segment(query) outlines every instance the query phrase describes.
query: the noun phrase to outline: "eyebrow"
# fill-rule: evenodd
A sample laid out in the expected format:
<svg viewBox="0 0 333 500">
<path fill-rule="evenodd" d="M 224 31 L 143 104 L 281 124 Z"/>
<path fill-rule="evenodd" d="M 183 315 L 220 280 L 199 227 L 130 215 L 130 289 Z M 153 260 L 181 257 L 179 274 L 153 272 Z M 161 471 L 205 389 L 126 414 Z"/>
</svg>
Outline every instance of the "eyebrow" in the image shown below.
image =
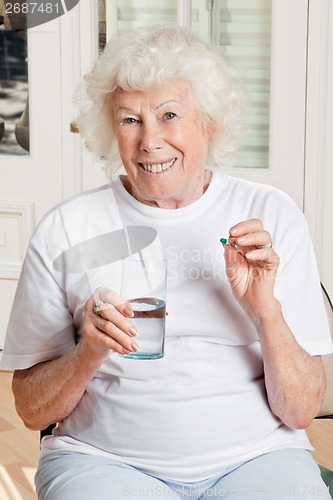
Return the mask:
<svg viewBox="0 0 333 500">
<path fill-rule="evenodd" d="M 158 109 L 163 106 L 169 104 L 181 104 L 181 102 L 179 101 L 175 101 L 177 100 L 169 99 L 171 100 L 164 101 L 155 108 Z"/>
<path fill-rule="evenodd" d="M 131 113 L 135 114 L 139 114 L 140 113 L 132 109 L 125 106 L 119 106 L 115 111 L 116 113 L 121 112 Z M 158 104 L 156 108 L 155 109 L 157 110 L 165 105 L 172 104 L 182 104 L 180 103 L 182 102 L 171 99 L 169 100 L 161 102 L 163 103 Z"/>
<path fill-rule="evenodd" d="M 135 110 L 128 108 L 125 106 L 119 106 L 121 107 L 117 107 L 115 110 L 116 113 L 120 112 L 124 112 L 129 113 L 137 114 L 137 112 Z"/>
</svg>

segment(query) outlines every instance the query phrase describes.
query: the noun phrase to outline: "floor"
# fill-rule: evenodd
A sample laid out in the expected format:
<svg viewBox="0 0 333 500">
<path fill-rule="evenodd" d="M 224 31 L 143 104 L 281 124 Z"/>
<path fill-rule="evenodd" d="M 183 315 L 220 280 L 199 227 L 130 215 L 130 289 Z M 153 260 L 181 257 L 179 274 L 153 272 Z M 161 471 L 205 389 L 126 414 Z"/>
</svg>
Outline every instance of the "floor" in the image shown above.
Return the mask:
<svg viewBox="0 0 333 500">
<path fill-rule="evenodd" d="M 0 500 L 36 500 L 33 478 L 36 469 L 39 446 L 39 433 L 31 431 L 25 428 L 15 411 L 13 397 L 11 391 L 11 372 L 0 372 L 0 390 L 2 403 L 0 409 Z M 313 445 L 316 449 L 314 456 L 317 462 L 333 470 L 333 420 L 315 420 L 307 431 Z"/>
<path fill-rule="evenodd" d="M 25 428 L 22 422 L 17 415 L 14 406 L 14 402 L 11 390 L 11 384 L 12 374 L 8 372 L 0 372 L 0 391 L 1 395 L 0 418 L 0 500 L 34 500 L 37 498 L 34 486 L 33 479 L 37 463 L 37 457 L 39 449 L 39 433 Z"/>
</svg>

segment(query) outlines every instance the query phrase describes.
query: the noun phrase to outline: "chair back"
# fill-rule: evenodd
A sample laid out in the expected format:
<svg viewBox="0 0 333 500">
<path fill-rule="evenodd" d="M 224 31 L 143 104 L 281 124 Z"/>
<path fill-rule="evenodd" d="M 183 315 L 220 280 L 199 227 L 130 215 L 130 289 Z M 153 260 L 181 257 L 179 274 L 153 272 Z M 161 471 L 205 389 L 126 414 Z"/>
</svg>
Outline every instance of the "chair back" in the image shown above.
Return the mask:
<svg viewBox="0 0 333 500">
<path fill-rule="evenodd" d="M 333 418 L 333 354 L 326 355 L 322 355 L 322 359 L 326 374 L 327 382 L 327 387 L 326 394 L 319 413 L 317 417 L 325 418 Z M 329 323 L 331 335 L 333 340 L 333 307 L 332 302 L 323 284 L 322 285 L 322 289 L 324 301 Z"/>
</svg>

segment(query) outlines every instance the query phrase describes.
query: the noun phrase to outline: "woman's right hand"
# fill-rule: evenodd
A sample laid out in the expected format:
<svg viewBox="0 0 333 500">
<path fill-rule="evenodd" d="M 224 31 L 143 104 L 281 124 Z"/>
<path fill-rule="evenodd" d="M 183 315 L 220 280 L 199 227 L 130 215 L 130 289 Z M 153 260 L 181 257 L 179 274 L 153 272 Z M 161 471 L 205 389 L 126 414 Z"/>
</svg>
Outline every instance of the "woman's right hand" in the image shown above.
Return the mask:
<svg viewBox="0 0 333 500">
<path fill-rule="evenodd" d="M 134 339 L 138 333 L 129 318 L 133 317 L 133 311 L 129 303 L 114 291 L 100 286 L 87 301 L 85 305 L 83 323 L 83 338 L 82 342 L 86 343 L 90 350 L 99 356 L 107 358 L 111 350 L 121 354 L 127 354 L 133 352 L 137 352 L 139 349 Z M 99 307 L 100 311 L 97 315 L 94 311 L 95 305 L 100 302 L 103 304 Z"/>
<path fill-rule="evenodd" d="M 33 430 L 39 430 L 45 428 L 53 422 L 58 422 L 69 416 L 79 403 L 88 385 L 109 355 L 111 350 L 123 354 L 134 352 L 138 349 L 134 340 L 136 332 L 129 318 L 133 317 L 133 312 L 128 302 L 114 292 L 106 288 L 98 288 L 85 304 L 83 320 L 83 336 L 80 342 L 63 356 L 39 363 L 29 368 L 15 371 L 13 381 L 13 390 L 17 411 L 27 427 Z M 97 301 L 103 301 L 100 314 L 93 312 Z"/>
</svg>

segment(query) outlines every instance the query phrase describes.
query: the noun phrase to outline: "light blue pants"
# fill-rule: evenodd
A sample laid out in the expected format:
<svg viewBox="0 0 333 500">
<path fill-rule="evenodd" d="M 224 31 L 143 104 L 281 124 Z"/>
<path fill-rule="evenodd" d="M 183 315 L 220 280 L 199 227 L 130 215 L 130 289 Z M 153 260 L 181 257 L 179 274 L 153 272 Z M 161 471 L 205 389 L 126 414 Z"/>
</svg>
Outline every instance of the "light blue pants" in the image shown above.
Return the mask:
<svg viewBox="0 0 333 500">
<path fill-rule="evenodd" d="M 39 500 L 107 500 L 165 498 L 194 500 L 214 498 L 228 498 L 232 500 L 248 499 L 253 500 L 306 500 L 318 498 L 325 500 L 331 500 L 331 496 L 321 478 L 319 469 L 314 461 L 310 452 L 300 449 L 286 449 L 268 453 L 246 462 L 238 467 L 221 472 L 220 476 L 193 483 L 180 483 L 154 477 L 142 471 L 109 459 L 71 452 L 55 452 L 40 461 L 35 480 Z"/>
</svg>

